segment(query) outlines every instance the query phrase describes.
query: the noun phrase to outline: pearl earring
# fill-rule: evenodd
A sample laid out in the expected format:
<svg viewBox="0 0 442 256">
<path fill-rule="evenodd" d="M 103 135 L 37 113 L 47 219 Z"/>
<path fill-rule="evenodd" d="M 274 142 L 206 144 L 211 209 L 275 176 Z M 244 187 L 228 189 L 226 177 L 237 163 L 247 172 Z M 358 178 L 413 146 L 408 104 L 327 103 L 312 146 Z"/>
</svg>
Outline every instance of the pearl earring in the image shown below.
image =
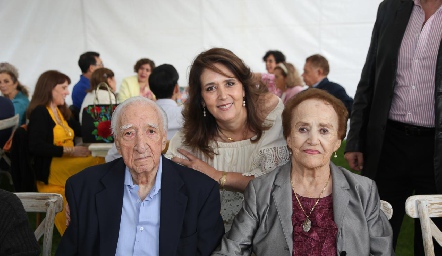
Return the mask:
<svg viewBox="0 0 442 256">
<path fill-rule="evenodd" d="M 207 108 L 203 107 L 203 116 L 206 117 L 206 109 Z"/>
<path fill-rule="evenodd" d="M 334 154 L 334 158 L 337 158 L 337 154 L 335 150 Z"/>
<path fill-rule="evenodd" d="M 242 106 L 245 107 L 246 105 L 245 97 L 244 96 Z"/>
</svg>

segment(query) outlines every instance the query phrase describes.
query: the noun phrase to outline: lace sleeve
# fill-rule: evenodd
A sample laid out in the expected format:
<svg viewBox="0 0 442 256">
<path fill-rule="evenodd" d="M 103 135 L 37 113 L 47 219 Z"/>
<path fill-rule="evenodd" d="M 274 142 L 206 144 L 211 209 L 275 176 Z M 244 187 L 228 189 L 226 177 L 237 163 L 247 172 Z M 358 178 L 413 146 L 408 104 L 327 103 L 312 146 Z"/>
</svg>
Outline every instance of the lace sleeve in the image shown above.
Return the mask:
<svg viewBox="0 0 442 256">
<path fill-rule="evenodd" d="M 249 172 L 242 174 L 245 176 L 249 176 L 253 175 L 256 177 L 263 175 L 273 170 L 278 167 L 283 165 L 289 161 L 290 157 L 286 144 L 281 146 L 261 149 L 257 154 L 253 156 L 252 161 L 251 168 Z"/>
</svg>

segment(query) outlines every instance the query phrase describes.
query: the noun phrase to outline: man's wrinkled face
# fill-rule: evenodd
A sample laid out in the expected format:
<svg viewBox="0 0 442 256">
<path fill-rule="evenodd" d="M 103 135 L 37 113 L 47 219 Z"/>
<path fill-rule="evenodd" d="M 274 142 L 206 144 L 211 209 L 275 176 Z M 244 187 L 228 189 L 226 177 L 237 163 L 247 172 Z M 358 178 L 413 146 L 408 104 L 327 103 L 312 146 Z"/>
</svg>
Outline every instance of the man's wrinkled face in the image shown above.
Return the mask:
<svg viewBox="0 0 442 256">
<path fill-rule="evenodd" d="M 115 142 L 118 151 L 122 156 L 126 165 L 129 169 L 131 173 L 136 175 L 145 172 L 157 171 L 158 169 L 162 150 L 165 148 L 167 138 L 166 131 L 164 131 L 161 117 L 155 108 L 155 107 L 142 102 L 138 102 L 125 107 L 122 111 L 118 127 L 119 131 L 116 137 Z"/>
</svg>

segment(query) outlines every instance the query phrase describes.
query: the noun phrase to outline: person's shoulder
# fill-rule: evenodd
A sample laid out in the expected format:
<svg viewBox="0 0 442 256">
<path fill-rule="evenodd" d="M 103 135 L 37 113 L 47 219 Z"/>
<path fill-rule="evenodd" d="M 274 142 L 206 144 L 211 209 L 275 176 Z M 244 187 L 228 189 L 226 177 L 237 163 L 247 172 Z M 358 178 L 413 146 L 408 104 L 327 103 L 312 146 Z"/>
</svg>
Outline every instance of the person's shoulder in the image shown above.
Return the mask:
<svg viewBox="0 0 442 256">
<path fill-rule="evenodd" d="M 259 100 L 258 108 L 259 106 L 259 111 L 262 113 L 263 117 L 266 117 L 279 106 L 280 101 L 282 102 L 279 97 L 272 93 L 268 92 L 269 93 L 264 93 L 261 95 L 260 96 L 258 102 Z"/>
<path fill-rule="evenodd" d="M 343 167 L 339 166 L 337 166 L 333 164 L 336 169 L 342 173 L 348 183 L 349 183 L 350 187 L 360 187 L 366 189 L 370 189 L 373 184 L 373 180 L 369 178 L 352 172 Z"/>
<path fill-rule="evenodd" d="M 49 115 L 49 113 L 46 107 L 47 106 L 42 105 L 38 105 L 38 107 L 37 105 L 31 113 L 31 116 L 35 115 L 39 116 L 44 115 Z"/>
<path fill-rule="evenodd" d="M 19 198 L 13 193 L 12 192 L 1 189 L 0 190 L 0 209 L 4 210 L 8 210 L 7 209 L 15 211 L 20 208 L 23 212 L 23 207 L 21 206 L 21 202 Z"/>
<path fill-rule="evenodd" d="M 176 163 L 170 160 L 163 156 L 163 175 L 166 167 L 168 171 L 173 171 L 180 176 L 180 177 L 186 185 L 190 185 L 192 188 L 199 189 L 209 189 L 218 183 L 208 176 L 200 172 L 182 165 Z"/>
<path fill-rule="evenodd" d="M 98 181 L 99 180 L 109 172 L 112 170 L 115 170 L 115 168 L 124 168 L 124 162 L 121 157 L 110 162 L 93 166 L 88 167 L 81 171 L 75 174 L 68 179 L 69 182 L 75 184 L 80 184 L 93 183 Z"/>
</svg>

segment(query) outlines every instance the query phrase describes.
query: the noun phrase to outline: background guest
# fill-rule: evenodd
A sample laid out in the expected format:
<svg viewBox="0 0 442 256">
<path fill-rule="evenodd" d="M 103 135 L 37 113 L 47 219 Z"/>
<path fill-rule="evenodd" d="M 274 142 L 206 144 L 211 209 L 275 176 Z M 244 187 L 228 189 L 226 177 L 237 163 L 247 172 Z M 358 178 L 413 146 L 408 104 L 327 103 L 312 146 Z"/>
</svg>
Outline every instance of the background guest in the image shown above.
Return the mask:
<svg viewBox="0 0 442 256">
<path fill-rule="evenodd" d="M 12 65 L 8 63 L 0 63 L 0 90 L 3 95 L 12 101 L 15 110 L 15 114 L 19 114 L 20 118 L 19 124 L 26 124 L 26 117 L 25 113 L 27 108 L 29 104 L 29 94 L 27 89 L 18 80 L 19 74 L 16 68 Z"/>
<path fill-rule="evenodd" d="M 29 120 L 28 129 L 30 153 L 34 156 L 34 168 L 37 180 L 37 188 L 39 192 L 50 192 L 62 194 L 64 198 L 65 183 L 67 178 L 89 166 L 104 162 L 104 158 L 92 157 L 87 147 L 81 146 L 74 146 L 74 140 L 75 133 L 80 134 L 80 125 L 72 117 L 70 111 L 65 102 L 66 95 L 69 95 L 68 86 L 70 82 L 69 77 L 64 74 L 54 70 L 50 70 L 43 73 L 38 80 L 27 113 Z M 57 214 L 55 220 L 55 224 L 60 234 L 63 234 L 66 228 L 66 220 L 64 211 Z"/>
<path fill-rule="evenodd" d="M 168 122 L 168 126 L 167 139 L 170 140 L 175 134 L 183 125 L 183 118 L 182 113 L 183 106 L 177 104 L 177 100 L 180 94 L 180 91 L 178 83 L 179 76 L 177 71 L 172 65 L 168 64 L 163 64 L 153 69 L 152 73 L 149 77 L 149 82 L 151 90 L 155 94 L 157 99 L 156 104 L 160 106 L 165 112 L 167 116 Z"/>
<path fill-rule="evenodd" d="M 274 69 L 276 65 L 287 60 L 286 59 L 285 55 L 281 52 L 276 50 L 270 50 L 268 51 L 267 51 L 263 58 L 263 62 L 264 61 L 266 65 L 266 69 L 268 73 L 265 73 L 261 74 L 262 81 L 266 84 L 270 92 L 271 92 L 278 96 L 281 96 L 281 91 L 276 87 L 274 73 Z"/>
<path fill-rule="evenodd" d="M 16 195 L 8 191 L 0 189 L 0 255 L 9 255 L 32 256 L 40 255 L 40 247 L 32 231 L 29 226 L 28 217 L 20 200 Z"/>
<path fill-rule="evenodd" d="M 242 193 L 251 179 L 271 171 L 289 160 L 286 143 L 282 135 L 281 122 L 281 115 L 283 108 L 283 103 L 276 95 L 267 92 L 267 88 L 263 85 L 257 86 L 252 73 L 242 60 L 229 50 L 221 48 L 213 48 L 198 55 L 191 66 L 189 77 L 189 97 L 184 107 L 183 114 L 184 120 L 183 129 L 176 133 L 169 143 L 169 149 L 165 156 L 179 163 L 206 174 L 220 184 L 221 192 L 221 213 L 224 220 L 226 229 L 229 229 L 234 217 L 241 207 L 243 197 Z"/>
<path fill-rule="evenodd" d="M 113 71 L 107 68 L 100 68 L 95 70 L 92 74 L 90 81 L 90 88 L 87 92 L 82 104 L 79 115 L 79 120 L 81 124 L 82 120 L 82 115 L 83 109 L 89 105 L 93 105 L 96 96 L 98 100 L 98 104 L 117 104 L 117 100 L 114 93 L 116 90 L 116 83 Z M 96 88 L 102 83 L 105 85 L 99 88 L 101 89 L 97 91 L 97 94 L 95 94 Z M 106 87 L 110 88 L 112 93 L 110 95 Z"/>
<path fill-rule="evenodd" d="M 286 104 L 288 100 L 294 96 L 298 93 L 303 90 L 302 79 L 299 74 L 296 68 L 290 63 L 284 62 L 280 62 L 282 63 L 277 64 L 274 70 L 275 79 L 276 87 L 282 92 L 281 97 L 284 104 Z"/>
<path fill-rule="evenodd" d="M 286 104 L 283 114 L 283 130 L 291 155 L 291 161 L 266 175 L 255 179 L 250 182 L 245 193 L 245 199 L 242 209 L 236 217 L 231 230 L 224 237 L 220 247 L 213 255 L 249 255 L 253 252 L 257 255 L 394 255 L 392 244 L 392 230 L 387 218 L 380 208 L 380 202 L 375 182 L 365 177 L 360 176 L 333 164 L 330 160 L 331 155 L 337 150 L 345 136 L 348 113 L 342 102 L 326 92 L 318 89 L 310 89 L 300 93 Z"/>
<path fill-rule="evenodd" d="M 81 70 L 82 74 L 79 81 L 74 86 L 72 92 L 72 96 L 73 106 L 75 107 L 75 111 L 80 111 L 81 106 L 85 96 L 90 87 L 90 79 L 93 72 L 97 69 L 103 67 L 103 63 L 100 57 L 100 54 L 96 52 L 85 52 L 79 57 L 78 64 Z M 78 115 L 74 116 L 78 118 Z"/>
<path fill-rule="evenodd" d="M 119 101 L 120 103 L 127 99 L 131 97 L 138 96 L 142 96 L 154 100 L 156 99 L 155 96 L 150 89 L 149 84 L 149 77 L 152 71 L 155 67 L 155 63 L 151 60 L 147 58 L 143 58 L 138 60 L 134 66 L 134 71 L 137 75 L 124 78 L 120 87 L 118 95 Z"/>
<path fill-rule="evenodd" d="M 348 96 L 344 88 L 340 85 L 336 83 L 329 81 L 327 77 L 329 73 L 330 69 L 329 64 L 327 59 L 321 55 L 315 54 L 307 58 L 304 67 L 304 71 L 302 77 L 306 85 L 312 88 L 316 88 L 324 90 L 341 100 L 346 107 L 350 116 L 352 111 L 353 99 L 349 96 Z"/>
</svg>

